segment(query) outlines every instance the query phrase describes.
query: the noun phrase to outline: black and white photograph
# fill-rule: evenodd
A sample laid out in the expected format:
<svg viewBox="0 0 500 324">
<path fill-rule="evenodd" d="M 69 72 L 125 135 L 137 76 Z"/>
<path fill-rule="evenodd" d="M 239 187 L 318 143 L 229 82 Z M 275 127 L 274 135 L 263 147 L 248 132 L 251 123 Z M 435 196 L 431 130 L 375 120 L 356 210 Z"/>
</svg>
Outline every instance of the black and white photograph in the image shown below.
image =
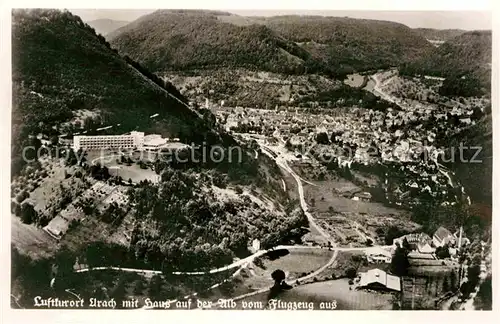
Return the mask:
<svg viewBox="0 0 500 324">
<path fill-rule="evenodd" d="M 487 311 L 493 309 L 493 221 L 493 140 L 492 127 L 493 15 L 491 11 L 339 10 L 202 9 L 196 9 L 124 9 L 10 8 L 11 75 L 10 144 L 10 197 L 3 220 L 10 232 L 10 283 L 10 308 L 18 310 L 209 310 L 232 311 L 370 310 Z"/>
</svg>

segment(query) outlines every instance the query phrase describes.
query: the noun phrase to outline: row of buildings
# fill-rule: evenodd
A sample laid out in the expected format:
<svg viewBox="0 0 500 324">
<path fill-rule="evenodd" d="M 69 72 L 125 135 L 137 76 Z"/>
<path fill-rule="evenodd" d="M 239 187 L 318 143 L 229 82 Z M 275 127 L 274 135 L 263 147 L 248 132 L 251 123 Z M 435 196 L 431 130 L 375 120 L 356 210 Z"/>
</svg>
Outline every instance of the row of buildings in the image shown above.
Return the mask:
<svg viewBox="0 0 500 324">
<path fill-rule="evenodd" d="M 461 229 L 455 233 L 453 233 L 444 227 L 439 227 L 435 232 L 432 237 L 424 233 L 416 233 L 408 234 L 398 238 L 394 239 L 393 244 L 394 247 L 400 246 L 404 246 L 406 241 L 410 250 L 409 257 L 418 258 L 435 258 L 434 254 L 438 248 L 447 247 L 451 257 L 455 257 L 460 249 L 462 247 L 470 244 L 470 240 L 463 235 L 463 231 Z"/>
<path fill-rule="evenodd" d="M 397 247 L 401 247 L 405 246 L 411 251 L 408 255 L 409 258 L 422 258 L 435 259 L 436 250 L 439 248 L 447 247 L 451 257 L 456 256 L 459 249 L 464 246 L 470 244 L 469 239 L 464 236 L 460 229 L 454 234 L 444 227 L 439 227 L 431 237 L 425 233 L 413 233 L 402 236 L 393 240 L 393 245 L 391 248 L 376 246 L 365 249 L 365 257 L 369 263 L 391 263 L 393 253 Z"/>
</svg>

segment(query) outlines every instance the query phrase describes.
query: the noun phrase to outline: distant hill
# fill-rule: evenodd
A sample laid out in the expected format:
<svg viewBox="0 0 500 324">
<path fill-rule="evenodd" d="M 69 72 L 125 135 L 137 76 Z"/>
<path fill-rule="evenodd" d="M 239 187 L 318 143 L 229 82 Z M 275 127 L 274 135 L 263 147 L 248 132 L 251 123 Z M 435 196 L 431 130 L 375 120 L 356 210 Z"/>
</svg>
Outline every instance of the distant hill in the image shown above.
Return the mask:
<svg viewBox="0 0 500 324">
<path fill-rule="evenodd" d="M 491 31 L 470 31 L 462 34 L 449 40 L 439 47 L 434 49 L 419 59 L 403 67 L 400 72 L 403 74 L 412 75 L 419 74 L 437 76 L 447 78 L 447 83 L 443 84 L 444 88 L 455 88 L 461 83 L 460 87 L 465 91 L 464 96 L 475 95 L 474 91 L 482 87 L 484 91 L 488 92 L 490 87 L 492 52 L 492 35 Z M 460 89 L 452 92 L 459 95 Z"/>
<path fill-rule="evenodd" d="M 113 132 L 127 132 L 135 129 L 148 130 L 157 130 L 167 136 L 178 137 L 187 142 L 201 142 L 211 131 L 197 114 L 176 100 L 168 96 L 164 88 L 177 95 L 180 100 L 185 100 L 172 85 L 161 87 L 161 82 L 154 81 L 154 77 L 136 63 L 130 60 L 126 60 L 110 48 L 103 36 L 96 35 L 93 29 L 68 11 L 34 9 L 32 10 L 14 10 L 12 16 L 12 72 L 13 88 L 12 141 L 13 173 L 22 166 L 21 151 L 22 147 L 30 143 L 29 136 L 41 132 L 50 136 L 59 134 L 60 124 L 71 119 L 80 111 L 89 111 L 98 116 L 98 123 L 102 125 L 115 125 L 120 123 L 120 129 L 114 128 Z M 159 112 L 157 120 L 153 122 L 148 116 Z M 140 68 L 140 72 L 131 65 Z"/>
<path fill-rule="evenodd" d="M 313 56 L 338 70 L 348 72 L 369 70 L 396 66 L 402 63 L 414 60 L 433 47 L 429 43 L 410 28 L 402 24 L 394 22 L 337 17 L 307 16 L 278 16 L 263 19 L 264 24 L 280 35 L 299 44 Z"/>
<path fill-rule="evenodd" d="M 155 71 L 182 70 L 198 68 L 239 67 L 283 73 L 322 73 L 343 78 L 347 73 L 395 66 L 414 59 L 432 48 L 431 44 L 408 27 L 401 24 L 391 22 L 345 18 L 309 16 L 244 17 L 222 12 L 178 10 L 160 10 L 142 17 L 108 35 L 111 43 L 119 52 L 129 56 Z"/>
<path fill-rule="evenodd" d="M 161 10 L 142 17 L 128 25 L 117 30 L 109 36 L 112 44 L 119 52 L 129 56 L 154 71 L 179 70 L 198 68 L 243 67 L 288 73 L 303 72 L 307 66 L 314 67 L 308 53 L 292 42 L 278 36 L 266 26 L 255 24 L 244 26 L 240 26 L 218 20 L 218 16 L 227 14 L 218 12 L 186 11 L 173 11 Z"/>
<path fill-rule="evenodd" d="M 97 33 L 102 35 L 105 36 L 110 33 L 121 27 L 125 26 L 130 22 L 128 21 L 120 21 L 109 19 L 96 19 L 98 20 L 94 20 L 86 22 L 87 24 L 93 28 L 96 32 Z"/>
<path fill-rule="evenodd" d="M 445 42 L 466 32 L 466 30 L 456 29 L 442 29 L 422 28 L 414 28 L 413 30 L 418 34 L 428 40 L 439 41 Z"/>
</svg>

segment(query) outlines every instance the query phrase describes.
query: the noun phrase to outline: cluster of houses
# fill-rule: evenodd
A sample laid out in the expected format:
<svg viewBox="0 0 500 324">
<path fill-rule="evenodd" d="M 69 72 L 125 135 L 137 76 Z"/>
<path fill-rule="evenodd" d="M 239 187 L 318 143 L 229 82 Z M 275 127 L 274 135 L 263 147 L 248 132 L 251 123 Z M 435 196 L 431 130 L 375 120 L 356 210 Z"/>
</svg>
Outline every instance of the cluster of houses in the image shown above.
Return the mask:
<svg viewBox="0 0 500 324">
<path fill-rule="evenodd" d="M 391 248 L 375 246 L 365 250 L 365 256 L 368 262 L 374 264 L 386 264 L 391 263 L 394 251 L 398 247 L 407 247 L 410 251 L 407 257 L 421 259 L 436 259 L 436 250 L 440 248 L 447 248 L 451 258 L 457 257 L 458 248 L 470 244 L 470 240 L 463 236 L 460 230 L 455 233 L 453 233 L 444 227 L 439 227 L 432 237 L 424 233 L 414 233 L 405 235 L 395 239 Z M 355 288 L 362 289 L 370 289 L 397 292 L 401 292 L 401 278 L 387 273 L 380 269 L 372 269 L 365 272 L 360 272 L 353 283 Z"/>
<path fill-rule="evenodd" d="M 408 255 L 409 258 L 432 259 L 436 259 L 435 253 L 437 249 L 447 247 L 449 253 L 452 258 L 456 256 L 460 247 L 468 245 L 471 242 L 459 231 L 453 233 L 443 227 L 439 227 L 431 238 L 427 233 L 415 233 L 407 234 L 393 240 L 393 244 L 391 248 L 376 246 L 366 249 L 365 250 L 365 257 L 369 263 L 391 263 L 393 253 L 397 247 L 405 247 L 410 251 Z"/>
<path fill-rule="evenodd" d="M 398 238 L 394 239 L 393 244 L 394 247 L 406 247 L 411 251 L 407 256 L 411 258 L 423 258 L 434 259 L 436 258 L 435 254 L 437 249 L 447 247 L 449 253 L 452 258 L 456 257 L 458 251 L 462 246 L 466 246 L 470 243 L 469 239 L 464 236 L 461 229 L 455 233 L 453 233 L 444 227 L 439 227 L 433 235 L 432 237 L 424 233 L 416 233 L 408 234 Z"/>
</svg>

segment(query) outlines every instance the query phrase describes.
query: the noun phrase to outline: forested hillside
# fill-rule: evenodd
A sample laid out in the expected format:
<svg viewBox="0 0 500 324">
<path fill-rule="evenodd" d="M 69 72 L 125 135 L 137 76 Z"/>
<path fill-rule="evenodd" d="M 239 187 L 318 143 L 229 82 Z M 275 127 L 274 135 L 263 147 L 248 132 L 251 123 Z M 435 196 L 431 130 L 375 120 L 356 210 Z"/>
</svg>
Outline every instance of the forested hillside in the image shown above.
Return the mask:
<svg viewBox="0 0 500 324">
<path fill-rule="evenodd" d="M 352 72 L 396 66 L 420 56 L 433 46 L 407 26 L 391 22 L 315 16 L 241 17 L 227 13 L 203 11 L 160 10 L 143 17 L 109 35 L 112 45 L 121 52 L 144 64 L 153 71 L 182 70 L 197 68 L 239 67 L 283 73 L 320 73 L 341 78 Z"/>
<path fill-rule="evenodd" d="M 196 112 L 181 102 L 186 101 L 171 84 L 162 80 L 128 57 L 123 58 L 110 48 L 106 40 L 80 19 L 67 11 L 38 9 L 34 10 L 16 10 L 13 14 L 13 136 L 12 140 L 13 160 L 13 176 L 22 165 L 21 153 L 24 146 L 35 140 L 33 136 L 39 133 L 58 136 L 60 124 L 72 118 L 76 112 L 84 110 L 97 115 L 102 125 L 122 125 L 111 130 L 115 134 L 136 129 L 145 132 L 151 129 L 168 137 L 179 137 L 183 143 L 203 144 L 207 149 L 216 144 L 224 158 L 220 164 L 205 155 L 202 162 L 195 162 L 189 148 L 179 149 L 183 162 L 157 159 L 153 168 L 159 177 L 159 183 L 144 181 L 134 185 L 130 182 L 128 194 L 133 203 L 129 206 L 113 205 L 112 213 L 123 217 L 129 209 L 134 219 L 133 235 L 125 245 L 111 245 L 103 243 L 92 262 L 134 266 L 163 267 L 164 260 L 173 264 L 163 268 L 202 269 L 224 265 L 231 262 L 233 257 L 248 254 L 248 243 L 257 237 L 266 248 L 284 242 L 300 240 L 300 228 L 307 225 L 307 220 L 299 208 L 282 189 L 281 174 L 277 165 L 264 154 L 254 154 L 258 148 L 257 143 L 239 144 L 228 134 L 216 128 L 214 116 L 206 109 L 204 113 Z M 96 177 L 93 171 L 101 166 L 79 168 L 80 178 L 89 169 L 88 176 L 105 181 L 106 177 Z M 80 252 L 88 256 L 88 242 L 82 239 Z M 115 249 L 123 254 L 112 253 L 117 259 L 99 257 Z M 86 216 L 97 218 L 98 211 L 86 209 Z M 158 113 L 155 123 L 149 117 Z M 177 98 L 168 97 L 167 90 Z M 228 150 L 237 146 L 240 150 Z"/>
<path fill-rule="evenodd" d="M 314 58 L 323 62 L 341 74 L 396 66 L 402 63 L 413 60 L 432 48 L 428 42 L 408 27 L 402 24 L 386 21 L 333 17 L 309 16 L 278 16 L 263 19 L 264 24 L 282 36 L 297 43 L 311 54 Z"/>
<path fill-rule="evenodd" d="M 453 95 L 470 96 L 479 95 L 490 91 L 491 81 L 492 39 L 492 35 L 491 31 L 473 31 L 467 32 L 448 41 L 439 47 L 434 49 L 421 58 L 403 67 L 399 73 L 409 75 L 419 74 L 437 76 L 446 78 L 442 88 L 443 95 Z"/>
<path fill-rule="evenodd" d="M 277 72 L 298 73 L 304 72 L 306 67 L 314 68 L 308 53 L 292 42 L 278 36 L 268 28 L 262 25 L 254 24 L 247 26 L 239 26 L 219 20 L 217 16 L 229 14 L 215 12 L 171 10 L 160 10 L 148 15 L 144 16 L 124 27 L 109 35 L 112 45 L 122 53 L 140 62 L 153 71 L 162 71 L 172 69 L 181 69 L 231 67 L 243 67 L 273 71 Z"/>
<path fill-rule="evenodd" d="M 133 65 L 146 72 L 136 63 L 122 58 L 117 52 L 112 50 L 104 38 L 96 35 L 95 31 L 78 17 L 66 11 L 38 9 L 13 11 L 12 38 L 13 72 L 12 152 L 13 162 L 13 174 L 24 162 L 20 158 L 21 148 L 30 142 L 29 135 L 35 135 L 40 132 L 49 135 L 57 135 L 60 124 L 69 120 L 79 111 L 89 111 L 96 115 L 100 125 L 122 125 L 114 132 L 125 132 L 137 129 L 145 131 L 153 127 L 160 129 L 163 135 L 180 138 L 186 142 L 200 142 L 213 132 L 197 114 L 176 100 L 168 97 L 164 89 L 175 92 L 175 88 L 168 84 L 163 84 L 151 74 L 147 77 L 131 66 Z M 159 113 L 158 119 L 154 122 L 148 117 L 155 113 Z"/>
</svg>

